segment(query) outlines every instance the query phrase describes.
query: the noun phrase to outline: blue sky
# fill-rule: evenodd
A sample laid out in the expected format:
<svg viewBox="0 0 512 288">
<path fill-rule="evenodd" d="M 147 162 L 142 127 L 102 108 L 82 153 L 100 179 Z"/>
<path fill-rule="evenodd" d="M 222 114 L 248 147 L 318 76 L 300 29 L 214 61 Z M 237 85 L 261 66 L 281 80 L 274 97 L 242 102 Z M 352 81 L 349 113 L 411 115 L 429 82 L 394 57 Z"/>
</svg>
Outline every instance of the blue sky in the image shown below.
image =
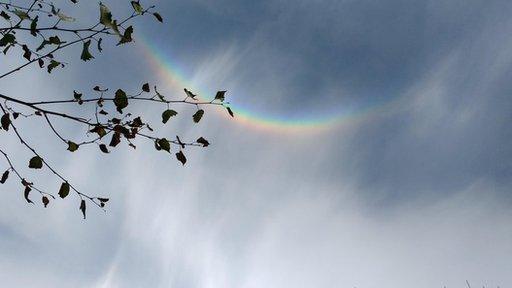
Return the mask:
<svg viewBox="0 0 512 288">
<path fill-rule="evenodd" d="M 175 287 L 179 288 L 340 287 L 464 287 L 466 278 L 476 287 L 510 287 L 511 255 L 512 121 L 512 77 L 511 2 L 505 1 L 450 0 L 446 1 L 339 1 L 320 0 L 310 1 L 154 1 L 164 19 L 164 25 L 150 19 L 138 20 L 136 32 L 183 72 L 190 88 L 208 92 L 226 89 L 234 107 L 244 107 L 263 119 L 272 116 L 294 119 L 341 115 L 349 108 L 356 114 L 327 129 L 296 131 L 292 133 L 258 130 L 209 108 L 202 123 L 194 125 L 187 115 L 194 112 L 183 108 L 182 116 L 159 131 L 188 138 L 204 136 L 213 143 L 207 150 L 190 150 L 186 167 L 142 144 L 136 151 L 124 147 L 106 156 L 93 149 L 82 149 L 70 156 L 56 139 L 45 137 L 48 132 L 29 120 L 19 120 L 33 141 L 80 189 L 112 198 L 106 213 L 91 207 L 84 222 L 74 201 L 54 201 L 50 209 L 28 206 L 14 185 L 0 187 L 0 279 L 5 287 Z M 73 89 L 85 90 L 97 84 L 134 91 L 146 80 L 161 87 L 167 95 L 183 92 L 156 73 L 138 41 L 132 45 L 109 47 L 92 62 L 79 62 L 75 49 L 66 54 L 71 65 L 50 75 L 33 68 L 0 82 L 0 92 L 27 98 L 67 98 Z M 83 0 L 78 9 L 68 6 L 70 15 L 95 22 L 98 6 Z M 22 164 L 29 156 L 9 135 L 0 135 L 1 145 L 18 154 Z M 115 11 L 130 12 L 129 1 L 103 1 Z M 141 106 L 137 107 L 158 122 L 160 107 Z M 40 179 L 44 185 L 59 188 L 49 172 Z M 71 137 L 83 133 L 62 123 L 60 127 Z"/>
</svg>

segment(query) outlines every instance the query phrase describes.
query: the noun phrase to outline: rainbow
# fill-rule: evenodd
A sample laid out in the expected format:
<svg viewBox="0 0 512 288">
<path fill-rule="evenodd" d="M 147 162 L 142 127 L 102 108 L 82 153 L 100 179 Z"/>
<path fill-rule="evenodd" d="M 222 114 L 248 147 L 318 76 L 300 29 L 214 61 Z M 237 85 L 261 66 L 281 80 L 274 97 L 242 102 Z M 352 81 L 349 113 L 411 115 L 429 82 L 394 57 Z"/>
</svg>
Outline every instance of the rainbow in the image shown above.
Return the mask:
<svg viewBox="0 0 512 288">
<path fill-rule="evenodd" d="M 371 105 L 363 109 L 352 111 L 340 111 L 334 114 L 312 118 L 291 118 L 271 116 L 260 112 L 253 111 L 248 108 L 242 106 L 235 102 L 231 101 L 229 105 L 235 114 L 235 122 L 241 125 L 259 130 L 281 133 L 296 132 L 304 133 L 311 132 L 319 132 L 328 131 L 343 125 L 353 124 L 367 118 L 372 115 L 389 107 L 394 100 L 385 103 L 381 103 L 377 105 Z M 168 55 L 145 39 L 138 37 L 136 46 L 140 47 L 144 56 L 148 61 L 156 74 L 169 85 L 177 85 L 174 87 L 189 88 L 203 100 L 207 101 L 211 100 L 200 95 L 209 95 L 213 93 L 204 93 L 200 87 L 190 85 L 190 81 L 187 80 L 186 74 L 177 62 L 172 60 Z M 226 111 L 222 110 L 217 110 L 225 117 L 230 117 Z"/>
</svg>

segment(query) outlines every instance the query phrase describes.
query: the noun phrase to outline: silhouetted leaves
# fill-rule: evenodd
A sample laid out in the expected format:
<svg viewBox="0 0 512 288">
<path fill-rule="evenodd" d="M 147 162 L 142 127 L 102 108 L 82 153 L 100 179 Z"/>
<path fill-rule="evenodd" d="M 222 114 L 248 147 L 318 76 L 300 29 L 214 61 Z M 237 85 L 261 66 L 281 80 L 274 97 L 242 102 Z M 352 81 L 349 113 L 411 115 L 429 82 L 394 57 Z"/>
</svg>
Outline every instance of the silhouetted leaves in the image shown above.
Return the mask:
<svg viewBox="0 0 512 288">
<path fill-rule="evenodd" d="M 32 21 L 30 27 L 30 32 L 32 36 L 36 37 L 37 35 L 37 24 L 39 17 L 40 16 L 36 16 Z"/>
<path fill-rule="evenodd" d="M 88 61 L 94 58 L 92 54 L 90 53 L 89 49 L 90 43 L 91 45 L 91 40 L 89 40 L 83 43 L 83 47 L 81 55 L 81 60 L 86 61 Z"/>
<path fill-rule="evenodd" d="M 131 26 L 129 26 L 124 32 L 124 33 L 121 38 L 118 44 L 116 45 L 120 45 L 126 43 L 132 42 L 133 38 L 132 40 L 133 27 Z"/>
<path fill-rule="evenodd" d="M 114 103 L 118 112 L 123 114 L 122 110 L 128 106 L 128 99 L 126 94 L 123 90 L 119 89 L 115 92 L 115 94 Z"/>
<path fill-rule="evenodd" d="M 41 159 L 39 156 L 35 156 L 29 160 L 29 166 L 27 167 L 34 169 L 41 169 L 43 165 L 42 157 Z"/>
<path fill-rule="evenodd" d="M 198 95 L 192 93 L 191 91 L 185 88 L 184 89 L 184 90 L 187 96 L 193 99 L 196 99 L 194 98 Z"/>
<path fill-rule="evenodd" d="M 90 132 L 98 134 L 99 137 L 101 138 L 106 135 L 107 132 L 106 132 L 105 128 L 101 125 L 95 125 L 97 126 L 93 126 L 95 127 L 88 132 Z"/>
<path fill-rule="evenodd" d="M 148 83 L 145 83 L 144 85 L 143 83 L 142 90 L 143 91 L 147 93 L 148 93 L 150 92 L 150 88 Z"/>
<path fill-rule="evenodd" d="M 25 200 L 29 203 L 33 203 L 32 204 L 34 203 L 29 199 L 29 195 L 32 189 L 31 190 L 30 186 L 25 186 L 24 192 L 24 196 Z"/>
<path fill-rule="evenodd" d="M 112 25 L 112 15 L 108 7 L 104 5 L 104 4 L 100 2 L 99 4 L 100 6 L 100 23 L 107 27 L 111 27 Z"/>
<path fill-rule="evenodd" d="M 52 59 L 50 62 L 50 63 L 47 67 L 48 74 L 49 72 L 50 74 L 52 70 L 60 65 L 61 63 L 57 61 Z"/>
<path fill-rule="evenodd" d="M 104 153 L 109 153 L 109 152 L 106 145 L 104 144 L 100 144 L 99 146 L 100 150 Z"/>
<path fill-rule="evenodd" d="M 221 101 L 222 103 L 225 99 L 225 93 L 228 91 L 218 91 L 216 94 L 215 98 L 213 99 Z"/>
<path fill-rule="evenodd" d="M 68 143 L 68 146 L 67 150 L 71 152 L 75 152 L 77 149 L 78 151 L 79 145 L 71 141 L 66 142 Z"/>
<path fill-rule="evenodd" d="M 169 109 L 167 110 L 165 110 L 162 114 L 162 121 L 164 124 L 167 123 L 171 116 L 172 117 L 177 115 L 177 112 L 173 110 Z"/>
<path fill-rule="evenodd" d="M 63 199 L 68 196 L 70 191 L 70 187 L 69 183 L 65 182 L 63 182 L 59 190 L 58 195 Z"/>
<path fill-rule="evenodd" d="M 115 132 L 113 135 L 111 140 L 109 146 L 114 147 L 116 147 L 120 142 L 121 138 L 121 134 L 119 132 Z"/>
<path fill-rule="evenodd" d="M 226 107 L 226 108 L 228 112 L 231 117 L 234 117 L 234 114 L 230 107 Z"/>
<path fill-rule="evenodd" d="M 3 129 L 7 131 L 9 130 L 9 125 L 10 127 L 11 121 L 9 115 L 9 113 L 5 113 L 0 119 L 0 122 Z"/>
<path fill-rule="evenodd" d="M 202 118 L 204 114 L 204 110 L 201 109 L 197 111 L 196 112 L 193 116 L 193 120 L 195 123 L 199 123 Z"/>
<path fill-rule="evenodd" d="M 86 204 L 85 200 L 82 199 L 80 205 L 79 209 L 82 213 L 85 220 L 86 218 Z"/>
<path fill-rule="evenodd" d="M 12 34 L 9 33 L 4 35 L 3 36 L 0 40 L 0 47 L 3 47 L 8 45 L 9 44 L 14 44 L 16 39 L 16 37 Z"/>
<path fill-rule="evenodd" d="M 23 57 L 29 61 L 31 60 L 31 57 L 32 53 L 30 49 L 26 45 L 22 45 L 22 48 L 24 52 Z"/>
<path fill-rule="evenodd" d="M 200 144 L 202 144 L 203 147 L 206 147 L 210 145 L 210 144 L 205 138 L 201 137 L 197 139 L 196 142 Z"/>
<path fill-rule="evenodd" d="M 154 11 L 153 15 L 159 22 L 163 22 L 163 18 L 162 17 L 159 13 L 155 12 Z"/>
<path fill-rule="evenodd" d="M 175 154 L 177 159 L 184 165 L 185 164 L 187 160 L 185 156 L 181 150 L 179 152 Z"/>
<path fill-rule="evenodd" d="M 2 175 L 0 181 L 1 184 L 4 184 L 8 178 L 9 174 L 9 170 L 6 170 Z"/>
<path fill-rule="evenodd" d="M 6 11 L 1 11 L 0 14 L 1 17 L 8 21 L 11 19 L 9 15 L 6 13 L 4 12 Z"/>
<path fill-rule="evenodd" d="M 43 196 L 42 198 L 42 202 L 45 208 L 46 208 L 49 203 L 49 200 L 47 196 Z"/>
<path fill-rule="evenodd" d="M 157 141 L 158 147 L 160 147 L 160 149 L 162 149 L 168 152 L 170 152 L 170 143 L 166 138 L 162 138 Z"/>
</svg>

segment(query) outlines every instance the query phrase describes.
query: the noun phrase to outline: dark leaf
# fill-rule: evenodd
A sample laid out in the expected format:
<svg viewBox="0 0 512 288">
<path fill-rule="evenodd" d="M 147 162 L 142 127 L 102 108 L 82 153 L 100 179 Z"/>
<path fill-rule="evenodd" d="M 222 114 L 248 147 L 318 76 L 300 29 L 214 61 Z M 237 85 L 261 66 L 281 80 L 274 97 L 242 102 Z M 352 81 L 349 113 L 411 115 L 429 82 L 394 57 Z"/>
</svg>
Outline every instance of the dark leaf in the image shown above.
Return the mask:
<svg viewBox="0 0 512 288">
<path fill-rule="evenodd" d="M 64 199 L 66 197 L 67 197 L 70 191 L 70 187 L 69 183 L 65 182 L 64 181 L 61 185 L 61 186 L 58 193 L 59 196 Z"/>
<path fill-rule="evenodd" d="M 167 110 L 165 110 L 162 114 L 162 121 L 164 124 L 167 123 L 171 116 L 172 117 L 177 115 L 177 112 L 173 110 L 169 109 Z"/>
<path fill-rule="evenodd" d="M 16 112 L 13 112 L 13 118 L 16 119 L 19 117 L 20 113 Z"/>
<path fill-rule="evenodd" d="M 98 42 L 97 40 L 97 48 L 99 52 L 103 52 L 101 51 L 103 50 L 101 45 L 102 43 L 102 38 L 99 38 Z"/>
<path fill-rule="evenodd" d="M 204 114 L 204 110 L 201 109 L 197 111 L 193 116 L 193 120 L 195 123 L 199 123 L 201 119 Z"/>
<path fill-rule="evenodd" d="M 34 156 L 34 157 L 30 159 L 29 164 L 29 168 L 36 169 L 41 169 L 43 165 L 43 163 L 42 158 L 41 158 L 38 156 Z"/>
<path fill-rule="evenodd" d="M 154 17 L 160 22 L 163 22 L 163 19 L 159 13 L 155 12 L 154 14 L 153 12 Z"/>
<path fill-rule="evenodd" d="M 234 114 L 230 107 L 226 107 L 226 108 L 228 112 L 231 117 L 234 117 Z"/>
<path fill-rule="evenodd" d="M 22 45 L 22 48 L 24 52 L 23 57 L 29 61 L 31 60 L 31 57 L 32 53 L 30 49 L 26 45 Z"/>
<path fill-rule="evenodd" d="M 111 140 L 109 146 L 114 147 L 116 147 L 120 142 L 121 138 L 121 134 L 119 132 L 115 132 L 113 135 Z"/>
<path fill-rule="evenodd" d="M 144 83 L 146 84 L 143 84 L 142 89 L 143 91 L 148 93 L 150 92 L 150 88 L 148 83 Z"/>
<path fill-rule="evenodd" d="M 131 26 L 129 26 L 124 32 L 124 33 L 121 38 L 118 44 L 116 45 L 120 45 L 126 43 L 132 42 L 133 38 L 132 40 L 133 27 Z"/>
<path fill-rule="evenodd" d="M 178 151 L 180 152 L 176 153 L 176 157 L 178 160 L 179 161 L 184 165 L 185 164 L 187 160 L 185 156 L 182 152 L 183 151 Z"/>
<path fill-rule="evenodd" d="M 38 64 L 40 68 L 43 68 L 44 66 L 44 60 L 40 58 L 39 60 L 38 58 Z"/>
<path fill-rule="evenodd" d="M 118 89 L 115 94 L 114 103 L 118 112 L 123 114 L 122 109 L 123 109 L 128 106 L 128 99 L 126 94 L 123 90 L 119 89 Z"/>
<path fill-rule="evenodd" d="M 61 63 L 52 59 L 50 63 L 47 67 L 48 74 L 49 72 L 50 74 L 52 70 L 60 65 Z"/>
<path fill-rule="evenodd" d="M 44 196 L 42 198 L 42 202 L 45 208 L 46 208 L 49 203 L 49 201 L 48 197 Z"/>
<path fill-rule="evenodd" d="M 6 170 L 2 175 L 1 180 L 0 178 L 0 183 L 3 184 L 5 183 L 8 178 L 9 174 L 9 170 Z"/>
<path fill-rule="evenodd" d="M 101 202 L 108 202 L 109 200 L 109 198 L 96 198 Z"/>
<path fill-rule="evenodd" d="M 184 89 L 184 90 L 187 96 L 191 98 L 196 99 L 194 98 L 198 95 L 192 93 L 192 92 L 185 88 Z"/>
<path fill-rule="evenodd" d="M 80 207 L 79 208 L 83 215 L 84 219 L 86 219 L 86 204 L 85 200 L 82 199 L 80 205 Z"/>
<path fill-rule="evenodd" d="M 29 194 L 32 189 L 31 190 L 30 186 L 25 186 L 24 192 L 24 196 L 25 200 L 29 203 L 33 203 L 32 204 L 34 203 L 28 198 L 29 196 Z"/>
<path fill-rule="evenodd" d="M 73 152 L 77 150 L 78 150 L 79 146 L 79 145 L 71 141 L 66 142 L 68 143 L 68 147 L 67 149 L 68 151 Z"/>
<path fill-rule="evenodd" d="M 36 37 L 37 35 L 37 28 L 38 16 L 36 16 L 32 21 L 30 27 L 30 31 L 32 36 Z"/>
<path fill-rule="evenodd" d="M 203 147 L 206 147 L 210 145 L 210 144 L 205 138 L 201 137 L 197 139 L 196 142 L 203 145 Z"/>
<path fill-rule="evenodd" d="M 162 149 L 168 152 L 170 152 L 170 142 L 165 138 L 163 138 L 158 140 L 158 146 Z"/>
<path fill-rule="evenodd" d="M 104 144 L 100 144 L 99 146 L 100 150 L 104 153 L 109 153 L 109 152 L 106 145 Z"/>
<path fill-rule="evenodd" d="M 11 123 L 10 116 L 9 118 L 9 113 L 5 113 L 0 119 L 1 125 L 4 130 L 8 131 L 9 127 Z"/>
<path fill-rule="evenodd" d="M 225 93 L 228 91 L 218 91 L 216 94 L 215 98 L 213 99 L 221 101 L 222 103 L 225 99 Z"/>
<path fill-rule="evenodd" d="M 89 49 L 90 43 L 91 45 L 91 40 L 89 40 L 85 42 L 84 41 L 81 56 L 81 60 L 86 61 L 88 61 L 94 58 L 92 54 L 90 53 Z"/>
<path fill-rule="evenodd" d="M 108 111 L 107 113 L 106 111 L 102 109 L 102 111 L 101 109 L 98 113 L 102 115 L 108 115 Z"/>
<path fill-rule="evenodd" d="M 89 132 L 93 133 L 97 133 L 100 138 L 106 135 L 106 131 L 103 126 L 100 125 L 96 125 L 94 128 L 89 131 Z"/>
<path fill-rule="evenodd" d="M 12 34 L 5 34 L 0 40 L 0 47 L 2 47 L 6 46 L 10 44 L 14 44 L 16 39 L 14 35 Z"/>
<path fill-rule="evenodd" d="M 104 4 L 100 2 L 99 4 L 100 6 L 100 23 L 107 27 L 112 27 L 112 15 L 108 7 L 104 5 Z"/>
<path fill-rule="evenodd" d="M 0 14 L 0 16 L 6 20 L 10 20 L 10 16 L 4 11 L 1 11 Z"/>
</svg>

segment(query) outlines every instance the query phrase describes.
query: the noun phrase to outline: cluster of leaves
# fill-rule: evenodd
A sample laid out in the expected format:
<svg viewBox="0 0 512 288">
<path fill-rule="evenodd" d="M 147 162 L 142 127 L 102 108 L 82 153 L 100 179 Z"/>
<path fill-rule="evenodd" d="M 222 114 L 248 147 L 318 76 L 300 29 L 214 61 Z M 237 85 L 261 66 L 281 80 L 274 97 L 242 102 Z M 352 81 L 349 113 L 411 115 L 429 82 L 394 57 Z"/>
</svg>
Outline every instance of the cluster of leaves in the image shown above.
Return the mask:
<svg viewBox="0 0 512 288">
<path fill-rule="evenodd" d="M 38 170 L 46 168 L 62 181 L 58 193 L 59 198 L 66 198 L 72 190 L 80 199 L 79 209 L 86 218 L 86 199 L 102 209 L 110 199 L 102 197 L 93 197 L 81 192 L 50 165 L 48 160 L 35 150 L 16 126 L 16 121 L 21 115 L 25 118 L 36 117 L 43 118 L 51 131 L 64 145 L 68 152 L 75 152 L 88 145 L 97 146 L 102 153 L 109 153 L 123 142 L 136 150 L 135 140 L 141 138 L 149 141 L 155 149 L 173 155 L 183 166 L 187 161 L 184 150 L 189 146 L 207 147 L 211 144 L 202 136 L 193 141 L 183 141 L 177 135 L 173 138 L 159 136 L 141 114 L 136 116 L 125 111 L 135 103 L 153 103 L 165 106 L 160 118 L 163 126 L 179 113 L 172 108 L 177 105 L 186 105 L 196 108 L 191 116 L 193 123 L 200 123 L 205 113 L 204 106 L 219 106 L 225 108 L 230 115 L 234 116 L 225 99 L 225 91 L 218 91 L 211 101 L 203 101 L 195 94 L 186 88 L 184 97 L 169 99 L 158 91 L 156 85 L 151 88 L 148 83 L 142 85 L 137 94 L 129 94 L 120 88 L 111 93 L 107 88 L 95 86 L 90 93 L 95 93 L 95 97 L 85 97 L 80 91 L 73 91 L 72 96 L 67 99 L 30 102 L 0 93 L 2 115 L 0 119 L 1 130 L 12 132 L 33 155 L 28 161 L 28 168 Z M 160 22 L 164 21 L 159 13 L 151 11 L 155 6 L 144 8 L 139 1 L 131 1 L 132 14 L 122 20 L 114 19 L 112 12 L 104 3 L 99 3 L 99 21 L 88 28 L 68 28 L 62 24 L 77 21 L 72 17 L 67 15 L 53 4 L 42 0 L 33 0 L 30 6 L 23 6 L 0 2 L 0 16 L 8 24 L 7 28 L 0 26 L 0 47 L 5 55 L 13 48 L 18 47 L 23 53 L 24 63 L 0 75 L 0 80 L 36 62 L 50 74 L 55 68 L 64 67 L 67 63 L 57 59 L 57 53 L 73 45 L 82 45 L 80 60 L 87 61 L 94 59 L 90 46 L 94 40 L 98 51 L 102 52 L 102 37 L 114 37 L 119 45 L 132 42 L 134 29 L 129 23 L 133 18 L 148 14 Z M 4 157 L 8 165 L 0 180 L 0 184 L 4 184 L 13 172 L 22 184 L 24 197 L 28 203 L 34 203 L 29 196 L 32 190 L 41 193 L 41 201 L 45 208 L 55 196 L 41 189 L 21 175 L 6 152 L 0 146 L 0 152 Z M 83 127 L 87 140 L 78 141 L 64 136 L 54 124 L 55 119 L 71 122 Z M 66 113 L 59 112 L 54 106 L 73 105 L 94 107 L 94 114 L 89 117 L 83 117 L 72 112 Z M 40 43 L 33 47 L 19 40 L 22 33 L 41 39 Z M 69 0 L 76 4 L 78 0 Z"/>
</svg>

